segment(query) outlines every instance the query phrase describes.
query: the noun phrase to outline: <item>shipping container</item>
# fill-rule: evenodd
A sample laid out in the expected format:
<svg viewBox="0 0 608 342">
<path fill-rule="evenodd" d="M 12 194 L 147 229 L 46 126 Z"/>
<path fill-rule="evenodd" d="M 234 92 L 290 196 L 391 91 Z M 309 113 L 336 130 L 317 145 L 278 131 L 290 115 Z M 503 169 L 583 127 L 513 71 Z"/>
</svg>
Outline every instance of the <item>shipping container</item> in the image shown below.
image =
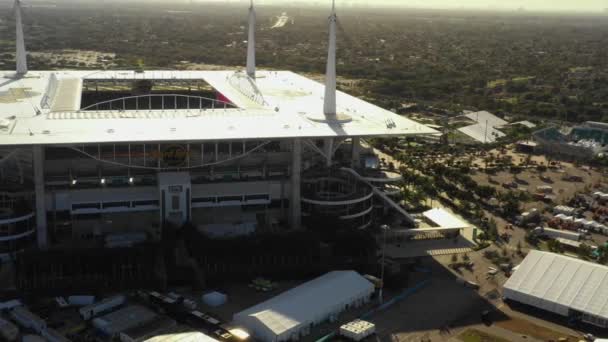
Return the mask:
<svg viewBox="0 0 608 342">
<path fill-rule="evenodd" d="M 49 328 L 42 331 L 41 334 L 48 342 L 70 342 L 70 340 L 61 334 L 57 331 Z"/>
<path fill-rule="evenodd" d="M 121 295 L 111 297 L 107 298 L 97 303 L 83 307 L 79 311 L 81 316 L 84 320 L 88 320 L 99 314 L 109 311 L 122 305 L 126 302 L 125 296 Z"/>
<path fill-rule="evenodd" d="M 549 228 L 536 227 L 533 232 L 539 236 L 543 236 L 554 239 L 558 237 L 575 241 L 579 241 L 581 236 L 579 233 L 568 231 Z"/>
<path fill-rule="evenodd" d="M 19 306 L 11 310 L 10 315 L 20 326 L 27 329 L 31 329 L 39 333 L 47 327 L 45 320 L 33 313 L 23 306 Z"/>
</svg>

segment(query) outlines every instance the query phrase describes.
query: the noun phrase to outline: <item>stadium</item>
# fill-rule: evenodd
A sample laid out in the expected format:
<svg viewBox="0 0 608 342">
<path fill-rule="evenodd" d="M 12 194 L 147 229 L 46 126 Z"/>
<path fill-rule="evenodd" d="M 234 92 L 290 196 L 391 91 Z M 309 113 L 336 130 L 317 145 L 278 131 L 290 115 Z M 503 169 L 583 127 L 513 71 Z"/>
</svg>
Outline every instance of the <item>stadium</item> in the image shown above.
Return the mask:
<svg viewBox="0 0 608 342">
<path fill-rule="evenodd" d="M 608 125 L 600 122 L 586 122 L 571 128 L 567 132 L 563 132 L 554 127 L 549 127 L 538 131 L 534 133 L 534 138 L 538 145 L 534 150 L 561 158 L 577 160 L 590 160 L 604 154 L 607 150 L 608 136 Z"/>
<path fill-rule="evenodd" d="M 291 72 L 255 70 L 255 8 L 250 8 L 246 69 L 218 71 L 117 70 L 39 71 L 28 70 L 20 1 L 15 1 L 17 70 L 3 71 L 0 86 L 0 252 L 4 258 L 16 258 L 19 252 L 37 247 L 41 250 L 56 249 L 71 245 L 98 247 L 128 247 L 143 241 L 160 241 L 166 231 L 189 224 L 208 236 L 222 238 L 277 231 L 297 231 L 306 228 L 307 219 L 321 215 L 333 217 L 353 229 L 369 227 L 373 222 L 375 212 L 392 207 L 408 218 L 407 214 L 390 198 L 398 193 L 392 185 L 401 177 L 363 168 L 374 153 L 366 142 L 369 138 L 420 136 L 438 133 L 432 129 L 336 90 L 336 9 L 329 18 L 329 44 L 325 85 Z"/>
</svg>

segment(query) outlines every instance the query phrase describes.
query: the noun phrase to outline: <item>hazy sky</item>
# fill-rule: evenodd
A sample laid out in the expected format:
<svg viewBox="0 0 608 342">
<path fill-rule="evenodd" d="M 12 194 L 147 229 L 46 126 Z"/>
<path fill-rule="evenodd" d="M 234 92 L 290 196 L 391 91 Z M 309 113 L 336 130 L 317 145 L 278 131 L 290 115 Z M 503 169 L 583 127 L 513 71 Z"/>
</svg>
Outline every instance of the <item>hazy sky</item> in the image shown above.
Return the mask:
<svg viewBox="0 0 608 342">
<path fill-rule="evenodd" d="M 608 8 L 608 0 L 336 0 L 338 7 L 339 5 L 362 4 L 368 6 L 394 5 L 427 8 L 452 8 L 501 9 L 508 9 L 512 10 L 522 8 L 529 10 L 556 11 L 598 12 Z M 306 3 L 329 4 L 332 0 L 256 0 L 257 2 L 278 4 L 283 3 L 292 3 L 297 2 Z M 232 2 L 247 2 L 250 0 L 194 0 L 197 1 Z"/>
</svg>

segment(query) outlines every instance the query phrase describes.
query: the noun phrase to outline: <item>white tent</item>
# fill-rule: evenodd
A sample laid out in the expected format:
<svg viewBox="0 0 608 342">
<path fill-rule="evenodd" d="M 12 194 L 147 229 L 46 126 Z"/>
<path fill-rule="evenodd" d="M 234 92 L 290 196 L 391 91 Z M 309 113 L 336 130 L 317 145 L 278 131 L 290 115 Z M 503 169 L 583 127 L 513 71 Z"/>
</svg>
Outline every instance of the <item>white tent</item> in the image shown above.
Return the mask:
<svg viewBox="0 0 608 342">
<path fill-rule="evenodd" d="M 532 250 L 526 257 L 517 269 L 504 285 L 503 295 L 508 299 L 536 307 L 564 316 L 569 316 L 572 311 L 583 313 L 583 320 L 587 317 L 593 317 L 592 322 L 597 325 L 608 324 L 608 267 L 557 254 Z"/>
<path fill-rule="evenodd" d="M 471 120 L 483 125 L 487 124 L 492 127 L 499 127 L 504 126 L 508 124 L 508 122 L 487 111 L 477 111 L 479 112 L 474 112 L 464 115 Z"/>
<path fill-rule="evenodd" d="M 470 226 L 465 223 L 453 214 L 442 208 L 434 208 L 423 213 L 423 216 L 438 226 L 442 228 L 465 228 Z"/>
<path fill-rule="evenodd" d="M 467 126 L 457 129 L 464 134 L 477 141 L 483 143 L 491 143 L 495 142 L 499 138 L 506 136 L 504 133 L 491 126 L 487 126 L 484 124 L 476 124 Z"/>
<path fill-rule="evenodd" d="M 368 302 L 374 290 L 374 285 L 366 279 L 354 271 L 333 271 L 281 294 L 273 298 L 234 315 L 234 323 L 244 327 L 256 338 L 266 342 L 276 342 L 296 339 L 309 333 L 311 326 L 319 324 L 327 320 L 335 320 L 338 314 L 350 307 L 356 307 Z"/>
</svg>

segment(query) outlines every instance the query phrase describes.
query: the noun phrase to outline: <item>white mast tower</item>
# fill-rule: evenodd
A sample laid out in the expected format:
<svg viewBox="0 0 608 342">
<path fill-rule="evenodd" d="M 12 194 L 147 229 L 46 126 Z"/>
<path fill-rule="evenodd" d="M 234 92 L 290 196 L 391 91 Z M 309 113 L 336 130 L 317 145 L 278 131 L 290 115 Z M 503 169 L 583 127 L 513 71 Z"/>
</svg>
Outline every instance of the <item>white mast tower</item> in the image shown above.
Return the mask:
<svg viewBox="0 0 608 342">
<path fill-rule="evenodd" d="M 16 26 L 16 69 L 17 75 L 23 75 L 28 72 L 27 61 L 27 56 L 25 47 L 23 27 L 22 21 L 21 0 L 15 0 L 14 8 L 15 12 Z"/>
<path fill-rule="evenodd" d="M 335 7 L 335 0 L 332 1 L 332 12 L 329 18 L 329 42 L 327 62 L 326 72 L 324 106 L 324 113 L 326 117 L 335 117 L 337 109 L 336 108 L 336 31 L 337 17 Z"/>
<path fill-rule="evenodd" d="M 250 78 L 255 80 L 256 74 L 255 37 L 256 17 L 255 8 L 254 10 L 253 0 L 251 0 L 251 5 L 249 9 L 249 21 L 248 38 L 247 57 L 247 61 L 246 70 L 247 74 Z"/>
</svg>

